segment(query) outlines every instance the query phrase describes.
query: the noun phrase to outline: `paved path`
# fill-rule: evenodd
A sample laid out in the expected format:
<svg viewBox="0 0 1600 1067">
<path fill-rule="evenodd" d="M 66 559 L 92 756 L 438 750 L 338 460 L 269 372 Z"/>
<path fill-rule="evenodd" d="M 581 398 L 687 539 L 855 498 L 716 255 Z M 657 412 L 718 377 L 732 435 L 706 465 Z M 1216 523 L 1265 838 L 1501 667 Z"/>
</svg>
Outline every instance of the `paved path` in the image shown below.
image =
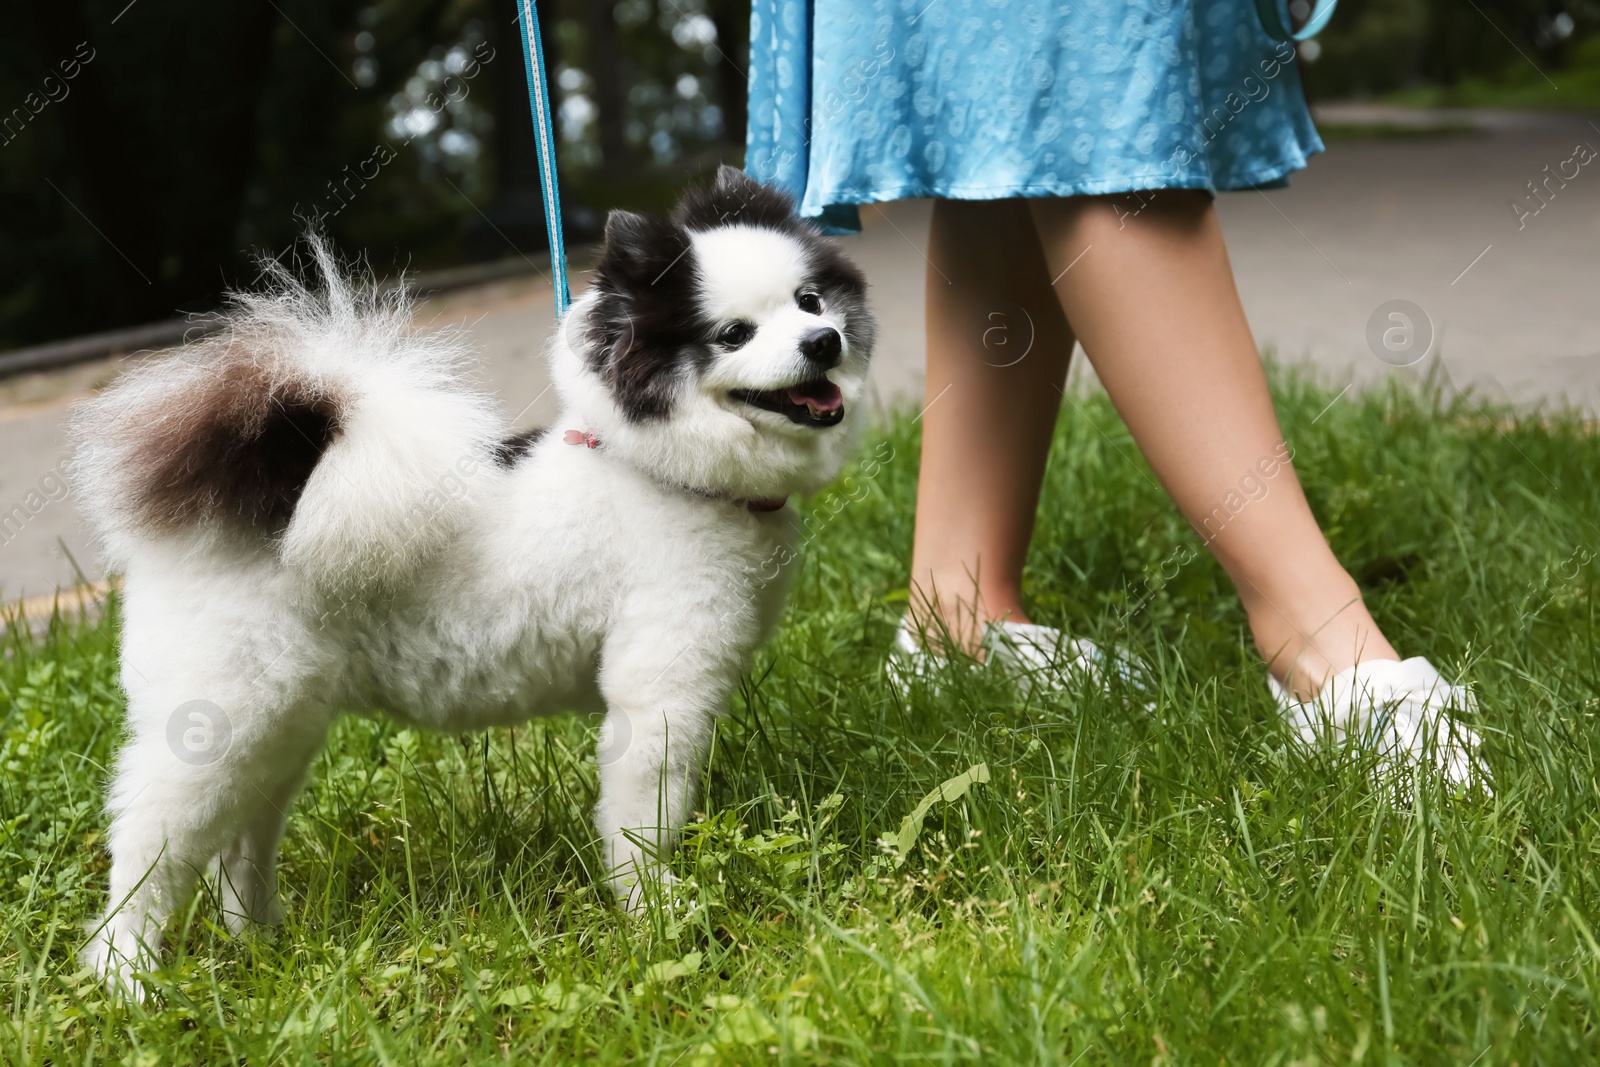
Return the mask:
<svg viewBox="0 0 1600 1067">
<path fill-rule="evenodd" d="M 1344 107 L 1318 116 L 1323 122 L 1460 124 L 1478 127 L 1476 135 L 1338 142 L 1285 190 L 1224 195 L 1218 202 L 1241 292 L 1258 341 L 1285 360 L 1310 363 L 1333 381 L 1371 381 L 1388 372 L 1414 376 L 1436 363 L 1452 382 L 1523 403 L 1566 400 L 1600 411 L 1600 159 L 1572 164 L 1577 146 L 1600 151 L 1600 116 L 1537 116 L 1468 112 L 1417 116 L 1380 108 Z M 116 374 L 115 364 L 100 364 L 0 383 L 0 600 L 45 594 L 74 581 L 73 558 L 91 578 L 101 574 L 95 552 L 50 473 L 64 455 L 61 427 L 68 403 Z M 864 211 L 865 232 L 845 242 L 870 279 L 882 330 L 873 383 L 880 403 L 917 403 L 922 393 L 922 295 L 928 203 L 905 202 Z M 521 426 L 540 424 L 556 414 L 540 352 L 554 320 L 550 289 L 535 278 L 461 291 L 428 303 L 420 316 L 428 324 L 468 323 L 485 355 L 485 373 Z M 1433 350 L 1420 364 L 1398 370 L 1374 357 L 1366 341 L 1368 320 L 1381 303 L 1405 299 L 1423 308 L 1437 335 Z M 1576 169 L 1576 176 L 1551 179 L 1538 212 L 1527 184 Z M 1524 202 L 1520 223 L 1511 201 Z"/>
</svg>

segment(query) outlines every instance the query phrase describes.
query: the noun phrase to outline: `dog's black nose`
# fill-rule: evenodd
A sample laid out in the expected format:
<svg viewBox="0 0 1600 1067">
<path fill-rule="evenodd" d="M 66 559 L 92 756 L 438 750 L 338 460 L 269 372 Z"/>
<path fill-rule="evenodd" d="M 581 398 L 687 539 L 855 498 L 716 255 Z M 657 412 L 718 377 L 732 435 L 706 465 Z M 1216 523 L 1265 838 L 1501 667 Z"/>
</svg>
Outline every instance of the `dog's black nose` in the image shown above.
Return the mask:
<svg viewBox="0 0 1600 1067">
<path fill-rule="evenodd" d="M 842 341 L 838 331 L 830 327 L 822 327 L 809 332 L 800 339 L 799 346 L 801 354 L 809 361 L 820 365 L 825 369 L 836 367 L 842 360 Z"/>
</svg>

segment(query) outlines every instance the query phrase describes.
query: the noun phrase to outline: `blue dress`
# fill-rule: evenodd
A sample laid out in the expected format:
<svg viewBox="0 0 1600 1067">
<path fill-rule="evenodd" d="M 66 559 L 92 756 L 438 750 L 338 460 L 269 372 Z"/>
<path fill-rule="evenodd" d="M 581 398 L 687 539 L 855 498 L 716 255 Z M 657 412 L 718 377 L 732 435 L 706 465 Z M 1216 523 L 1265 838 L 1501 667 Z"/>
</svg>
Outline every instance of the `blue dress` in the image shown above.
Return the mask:
<svg viewBox="0 0 1600 1067">
<path fill-rule="evenodd" d="M 802 213 L 833 233 L 860 229 L 856 205 L 909 197 L 984 199 L 1102 194 L 1161 188 L 1240 189 L 1277 186 L 1323 147 L 1310 118 L 1293 60 L 1293 46 L 1270 38 L 1250 0 L 753 0 L 747 172 L 794 193 Z"/>
</svg>

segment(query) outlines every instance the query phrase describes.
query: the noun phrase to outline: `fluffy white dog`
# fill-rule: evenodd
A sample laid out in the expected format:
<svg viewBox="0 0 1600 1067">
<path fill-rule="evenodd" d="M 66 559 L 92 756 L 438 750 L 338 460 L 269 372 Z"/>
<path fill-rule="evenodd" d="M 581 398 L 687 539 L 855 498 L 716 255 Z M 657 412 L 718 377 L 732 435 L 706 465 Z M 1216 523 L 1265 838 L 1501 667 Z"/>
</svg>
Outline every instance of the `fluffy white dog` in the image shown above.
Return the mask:
<svg viewBox="0 0 1600 1067">
<path fill-rule="evenodd" d="M 355 289 L 314 242 L 326 287 L 311 292 L 277 267 L 265 292 L 238 295 L 228 332 L 127 373 L 76 416 L 78 494 L 125 584 L 121 674 L 129 729 L 110 790 L 110 905 L 84 956 L 115 986 L 155 958 L 163 924 L 214 864 L 230 929 L 278 919 L 275 863 L 287 812 L 336 714 L 377 707 L 407 723 L 445 731 L 480 729 L 570 710 L 604 710 L 597 823 L 619 893 L 634 894 L 685 817 L 711 726 L 781 607 L 782 587 L 752 577 L 791 547 L 785 497 L 825 485 L 845 461 L 874 335 L 859 271 L 795 215 L 789 199 L 725 167 L 712 189 L 688 194 L 668 219 L 613 212 L 594 285 L 574 304 L 550 350 L 563 413 L 552 432 L 509 435 L 492 402 L 469 385 L 462 339 L 410 333 L 407 301 Z"/>
</svg>

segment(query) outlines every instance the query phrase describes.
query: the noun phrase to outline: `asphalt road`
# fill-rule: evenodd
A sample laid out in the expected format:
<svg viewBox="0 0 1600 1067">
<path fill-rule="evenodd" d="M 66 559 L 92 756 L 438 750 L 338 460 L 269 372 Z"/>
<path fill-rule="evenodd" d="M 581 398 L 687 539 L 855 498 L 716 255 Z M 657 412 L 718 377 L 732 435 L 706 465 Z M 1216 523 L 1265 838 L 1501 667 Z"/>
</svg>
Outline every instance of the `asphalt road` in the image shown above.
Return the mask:
<svg viewBox="0 0 1600 1067">
<path fill-rule="evenodd" d="M 1484 113 L 1414 114 L 1347 106 L 1318 113 L 1322 123 L 1471 126 L 1475 133 L 1336 142 L 1285 190 L 1228 194 L 1218 200 L 1238 282 L 1258 342 L 1282 361 L 1309 364 L 1333 383 L 1369 383 L 1389 373 L 1415 377 L 1431 370 L 1455 386 L 1526 405 L 1565 403 L 1600 410 L 1600 116 Z M 97 556 L 74 511 L 69 484 L 55 479 L 66 450 L 61 430 L 70 403 L 116 375 L 117 361 L 0 382 L 0 601 L 36 597 L 102 573 Z M 917 404 L 922 394 L 924 254 L 929 204 L 913 201 L 864 209 L 864 233 L 843 241 L 868 275 L 881 330 L 872 383 L 878 405 Z M 553 324 L 552 292 L 542 279 L 526 278 L 465 290 L 424 304 L 418 318 L 425 328 L 467 324 L 483 354 L 485 376 L 518 426 L 539 425 L 556 415 L 541 352 Z M 1383 305 L 1408 300 L 1411 332 L 1390 333 L 1395 352 L 1369 344 L 1369 322 Z M 1398 321 L 1380 317 L 1378 336 Z M 1432 333 L 1425 353 L 1417 338 Z"/>
</svg>

